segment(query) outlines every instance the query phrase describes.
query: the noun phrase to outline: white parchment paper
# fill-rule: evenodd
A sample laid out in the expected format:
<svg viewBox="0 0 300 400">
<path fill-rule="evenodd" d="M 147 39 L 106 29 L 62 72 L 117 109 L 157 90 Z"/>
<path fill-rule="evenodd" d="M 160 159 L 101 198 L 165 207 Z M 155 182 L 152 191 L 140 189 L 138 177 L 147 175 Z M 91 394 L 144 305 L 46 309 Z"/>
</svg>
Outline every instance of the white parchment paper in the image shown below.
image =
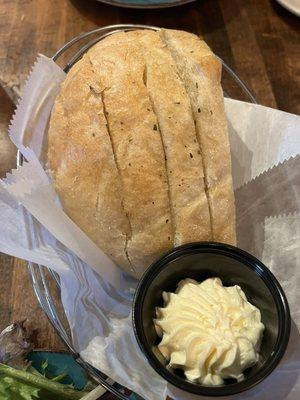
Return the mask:
<svg viewBox="0 0 300 400">
<path fill-rule="evenodd" d="M 0 185 L 0 223 L 3 228 L 0 240 L 0 251 L 51 267 L 60 275 L 62 301 L 72 332 L 74 345 L 84 358 L 113 379 L 135 391 L 146 399 L 163 399 L 168 391 L 175 398 L 196 398 L 169 386 L 149 366 L 140 351 L 133 335 L 130 313 L 132 294 L 136 282 L 121 272 L 64 213 L 54 192 L 46 168 L 43 150 L 48 119 L 54 99 L 65 76 L 52 60 L 40 56 L 26 85 L 24 94 L 10 128 L 11 138 L 27 160 L 24 165 L 11 173 Z M 299 338 L 300 316 L 297 306 L 300 302 L 300 293 L 297 289 L 300 282 L 300 156 L 300 118 L 294 115 L 252 104 L 226 99 L 225 103 L 229 126 L 237 213 L 237 227 L 238 245 L 264 261 L 278 278 L 286 292 L 291 308 L 293 322 L 290 344 L 284 359 L 274 373 L 262 383 L 252 390 L 234 398 L 259 400 L 272 399 L 297 400 L 300 396 L 300 342 Z"/>
</svg>

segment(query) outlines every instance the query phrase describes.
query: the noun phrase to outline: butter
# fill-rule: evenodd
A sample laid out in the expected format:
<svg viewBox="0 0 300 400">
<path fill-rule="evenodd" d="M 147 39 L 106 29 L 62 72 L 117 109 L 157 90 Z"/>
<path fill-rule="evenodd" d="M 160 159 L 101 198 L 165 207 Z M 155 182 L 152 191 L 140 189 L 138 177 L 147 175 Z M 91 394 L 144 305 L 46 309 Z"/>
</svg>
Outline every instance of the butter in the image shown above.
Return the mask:
<svg viewBox="0 0 300 400">
<path fill-rule="evenodd" d="M 264 328 L 259 309 L 249 303 L 242 289 L 238 286 L 224 287 L 219 278 L 211 278 L 199 283 L 190 279 L 186 279 L 180 282 L 175 293 L 163 293 L 164 307 L 156 310 L 155 326 L 158 334 L 162 339 L 158 346 L 159 350 L 168 361 L 170 368 L 179 368 L 183 370 L 187 379 L 191 381 L 210 386 L 220 385 L 228 378 L 233 378 L 239 381 L 244 378 L 243 371 L 257 362 L 259 358 L 260 345 Z"/>
</svg>

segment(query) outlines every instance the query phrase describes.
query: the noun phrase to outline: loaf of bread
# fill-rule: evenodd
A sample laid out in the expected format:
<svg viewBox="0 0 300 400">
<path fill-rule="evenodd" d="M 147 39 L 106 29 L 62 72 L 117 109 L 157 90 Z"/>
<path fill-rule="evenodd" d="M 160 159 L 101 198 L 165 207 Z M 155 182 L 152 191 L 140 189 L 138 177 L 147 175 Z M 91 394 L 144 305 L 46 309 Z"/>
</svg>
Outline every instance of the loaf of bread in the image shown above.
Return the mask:
<svg viewBox="0 0 300 400">
<path fill-rule="evenodd" d="M 66 77 L 52 111 L 48 135 L 48 158 L 56 190 L 66 213 L 98 246 L 122 268 L 138 278 L 152 262 L 163 253 L 174 246 L 194 241 L 211 240 L 235 244 L 235 212 L 231 173 L 231 163 L 222 89 L 220 84 L 221 65 L 204 41 L 190 33 L 171 30 L 138 30 L 116 33 L 98 42 L 75 64 Z"/>
</svg>

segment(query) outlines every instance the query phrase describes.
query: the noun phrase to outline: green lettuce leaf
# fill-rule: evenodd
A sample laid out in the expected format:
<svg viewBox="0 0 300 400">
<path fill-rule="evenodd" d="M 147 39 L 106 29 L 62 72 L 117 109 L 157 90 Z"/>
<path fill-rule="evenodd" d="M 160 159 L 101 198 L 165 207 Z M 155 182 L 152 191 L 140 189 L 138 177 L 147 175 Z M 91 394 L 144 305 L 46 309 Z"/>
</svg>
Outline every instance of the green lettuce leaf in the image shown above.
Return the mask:
<svg viewBox="0 0 300 400">
<path fill-rule="evenodd" d="M 39 395 L 40 389 L 30 386 L 11 377 L 0 375 L 0 396 L 1 400 L 33 400 L 40 399 Z"/>
<path fill-rule="evenodd" d="M 35 400 L 39 399 L 44 400 L 78 400 L 89 392 L 84 391 L 78 391 L 68 385 L 64 385 L 58 382 L 46 378 L 42 375 L 16 369 L 0 363 L 0 400 Z"/>
</svg>

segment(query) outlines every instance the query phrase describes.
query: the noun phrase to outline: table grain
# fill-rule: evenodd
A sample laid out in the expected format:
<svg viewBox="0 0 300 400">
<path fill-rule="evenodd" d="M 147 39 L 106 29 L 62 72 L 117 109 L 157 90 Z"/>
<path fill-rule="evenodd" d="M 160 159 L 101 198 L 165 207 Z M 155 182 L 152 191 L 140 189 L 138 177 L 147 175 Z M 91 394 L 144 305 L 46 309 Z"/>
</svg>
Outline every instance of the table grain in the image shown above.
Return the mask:
<svg viewBox="0 0 300 400">
<path fill-rule="evenodd" d="M 128 23 L 148 24 L 168 28 L 184 29 L 201 35 L 218 55 L 246 82 L 260 104 L 276 108 L 300 115 L 300 20 L 280 6 L 277 2 L 269 0 L 199 0 L 193 3 L 173 9 L 139 10 L 113 7 L 91 0 L 0 0 L 0 83 L 8 89 L 20 89 L 38 53 L 50 56 L 69 39 L 81 32 L 109 24 Z M 16 319 L 27 318 L 35 332 L 35 343 L 38 348 L 64 350 L 63 345 L 38 305 L 34 295 L 25 262 L 6 255 L 0 255 L 0 330 Z M 7 143 L 6 130 L 13 109 L 2 90 L 0 96 L 0 176 L 15 164 L 15 149 Z"/>
</svg>

